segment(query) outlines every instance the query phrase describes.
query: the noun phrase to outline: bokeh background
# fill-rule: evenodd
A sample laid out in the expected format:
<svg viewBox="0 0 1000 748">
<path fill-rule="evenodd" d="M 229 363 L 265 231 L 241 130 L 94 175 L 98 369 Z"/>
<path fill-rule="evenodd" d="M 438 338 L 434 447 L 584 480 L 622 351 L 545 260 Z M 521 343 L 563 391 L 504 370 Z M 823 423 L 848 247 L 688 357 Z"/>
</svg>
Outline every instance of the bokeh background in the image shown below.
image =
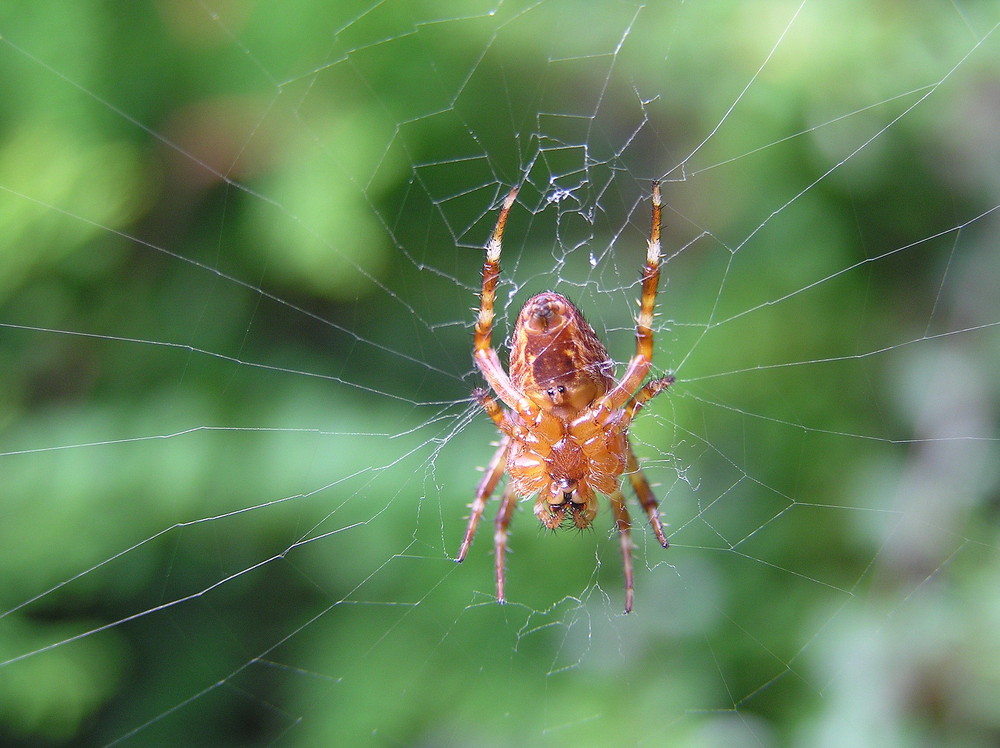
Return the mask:
<svg viewBox="0 0 1000 748">
<path fill-rule="evenodd" d="M 162 0 L 147 3 L 7 2 L 0 10 L 0 741 L 6 745 L 589 745 L 995 745 L 1000 739 L 1000 573 L 998 470 L 1000 12 L 994 2 L 401 2 L 266 2 Z M 542 533 L 528 510 L 513 523 L 508 606 L 494 604 L 489 520 L 463 566 L 453 563 L 472 491 L 496 433 L 472 402 L 471 326 L 483 244 L 507 188 L 524 184 L 509 222 L 496 342 L 528 295 L 552 287 L 577 300 L 618 361 L 628 360 L 653 178 L 664 180 L 666 264 L 657 325 L 656 372 L 676 371 L 678 384 L 645 409 L 632 434 L 671 527 L 672 549 L 660 549 L 643 523 L 636 527 L 637 604 L 627 618 L 610 511 L 587 533 Z"/>
</svg>

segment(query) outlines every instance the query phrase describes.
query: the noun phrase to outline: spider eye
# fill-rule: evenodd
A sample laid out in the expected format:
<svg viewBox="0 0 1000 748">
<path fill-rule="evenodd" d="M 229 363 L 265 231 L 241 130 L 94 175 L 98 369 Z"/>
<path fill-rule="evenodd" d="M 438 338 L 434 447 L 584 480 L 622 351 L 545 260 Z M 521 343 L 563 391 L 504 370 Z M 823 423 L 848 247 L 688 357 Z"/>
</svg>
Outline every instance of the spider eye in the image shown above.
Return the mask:
<svg viewBox="0 0 1000 748">
<path fill-rule="evenodd" d="M 564 395 L 568 389 L 564 386 L 560 385 L 555 387 L 551 387 L 546 390 L 546 394 L 549 398 L 554 399 L 559 395 Z"/>
</svg>

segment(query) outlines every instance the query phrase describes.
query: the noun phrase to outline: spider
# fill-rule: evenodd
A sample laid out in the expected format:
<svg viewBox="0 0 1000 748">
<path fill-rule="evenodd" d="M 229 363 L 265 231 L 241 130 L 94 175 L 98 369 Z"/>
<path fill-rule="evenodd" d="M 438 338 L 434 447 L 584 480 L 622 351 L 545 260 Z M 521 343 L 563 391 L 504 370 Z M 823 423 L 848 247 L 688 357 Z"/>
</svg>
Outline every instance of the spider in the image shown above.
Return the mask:
<svg viewBox="0 0 1000 748">
<path fill-rule="evenodd" d="M 498 602 L 505 602 L 505 564 L 508 530 L 517 502 L 537 494 L 533 511 L 544 527 L 553 530 L 563 524 L 587 529 L 597 514 L 597 492 L 609 496 L 619 533 L 625 580 L 625 614 L 632 610 L 634 591 L 630 532 L 631 521 L 618 480 L 626 473 L 659 542 L 665 549 L 669 545 L 659 518 L 657 500 L 641 470 L 626 431 L 641 407 L 675 381 L 670 374 L 642 384 L 652 365 L 653 345 L 652 323 L 659 276 L 661 199 L 658 182 L 652 183 L 652 224 L 642 276 L 642 291 L 636 329 L 636 351 L 620 381 L 613 378 L 614 365 L 602 342 L 574 304 L 561 294 L 547 291 L 528 299 L 518 316 L 513 333 L 508 376 L 492 344 L 495 299 L 504 226 L 519 189 L 514 187 L 503 201 L 492 236 L 486 245 L 481 297 L 474 337 L 474 360 L 496 397 L 481 388 L 472 394 L 501 431 L 501 441 L 476 490 L 466 531 L 456 561 L 465 559 L 486 505 L 505 473 L 509 476 L 495 523 L 495 575 Z"/>
</svg>

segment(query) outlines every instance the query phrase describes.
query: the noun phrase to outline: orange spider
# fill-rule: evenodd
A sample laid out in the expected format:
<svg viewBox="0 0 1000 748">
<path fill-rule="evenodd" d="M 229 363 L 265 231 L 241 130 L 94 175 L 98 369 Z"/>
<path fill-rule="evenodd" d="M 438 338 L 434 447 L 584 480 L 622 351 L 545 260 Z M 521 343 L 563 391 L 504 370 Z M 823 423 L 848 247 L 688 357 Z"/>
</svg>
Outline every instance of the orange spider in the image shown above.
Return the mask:
<svg viewBox="0 0 1000 748">
<path fill-rule="evenodd" d="M 497 397 L 510 409 L 505 411 L 487 391 L 479 388 L 473 394 L 503 434 L 500 443 L 475 493 L 468 525 L 457 559 L 461 563 L 467 554 L 485 506 L 505 472 L 509 475 L 495 524 L 495 569 L 498 602 L 505 602 L 504 568 L 508 529 L 517 500 L 537 494 L 534 512 L 545 528 L 554 529 L 565 522 L 583 530 L 597 515 L 597 492 L 609 496 L 620 535 L 626 588 L 625 613 L 631 610 L 634 596 L 630 533 L 631 521 L 619 484 L 619 477 L 626 473 L 662 547 L 669 547 L 657 511 L 658 503 L 640 468 L 626 433 L 641 406 L 675 381 L 670 375 L 641 384 L 651 368 L 653 351 L 652 323 L 659 276 L 661 200 L 658 182 L 652 185 L 652 225 L 642 277 L 642 293 L 636 331 L 636 352 L 620 382 L 613 378 L 614 365 L 601 341 L 573 303 L 559 293 L 547 292 L 529 298 L 516 319 L 508 375 L 491 343 L 503 230 L 517 193 L 516 187 L 506 196 L 486 250 L 481 298 L 474 338 L 474 361 Z"/>
</svg>

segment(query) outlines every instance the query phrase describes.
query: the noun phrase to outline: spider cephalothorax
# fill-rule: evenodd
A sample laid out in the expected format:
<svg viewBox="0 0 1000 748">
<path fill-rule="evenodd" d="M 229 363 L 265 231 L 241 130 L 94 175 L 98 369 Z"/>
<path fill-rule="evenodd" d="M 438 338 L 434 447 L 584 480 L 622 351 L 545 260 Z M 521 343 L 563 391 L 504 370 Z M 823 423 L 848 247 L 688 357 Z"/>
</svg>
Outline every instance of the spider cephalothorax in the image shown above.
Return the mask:
<svg viewBox="0 0 1000 748">
<path fill-rule="evenodd" d="M 486 248 L 481 301 L 475 332 L 474 360 L 498 398 L 510 409 L 505 411 L 484 389 L 474 394 L 504 436 L 478 488 L 458 560 L 465 558 L 486 503 L 505 472 L 510 476 L 495 525 L 497 600 L 504 601 L 504 564 L 508 526 L 518 499 L 536 496 L 534 513 L 547 529 L 567 522 L 581 529 L 588 527 L 597 513 L 597 493 L 609 496 L 620 533 L 626 580 L 626 612 L 631 611 L 633 596 L 630 519 L 618 481 L 626 472 L 661 545 L 667 546 L 652 490 L 642 474 L 626 433 L 640 406 L 670 385 L 674 377 L 668 376 L 642 383 L 652 364 L 652 320 L 660 266 L 660 191 L 653 183 L 653 221 L 643 274 L 636 352 L 620 382 L 613 377 L 614 365 L 602 343 L 581 313 L 566 297 L 550 291 L 527 300 L 515 324 L 508 377 L 491 345 L 495 297 L 504 226 L 518 190 L 511 190 L 501 209 L 493 235 Z"/>
</svg>

